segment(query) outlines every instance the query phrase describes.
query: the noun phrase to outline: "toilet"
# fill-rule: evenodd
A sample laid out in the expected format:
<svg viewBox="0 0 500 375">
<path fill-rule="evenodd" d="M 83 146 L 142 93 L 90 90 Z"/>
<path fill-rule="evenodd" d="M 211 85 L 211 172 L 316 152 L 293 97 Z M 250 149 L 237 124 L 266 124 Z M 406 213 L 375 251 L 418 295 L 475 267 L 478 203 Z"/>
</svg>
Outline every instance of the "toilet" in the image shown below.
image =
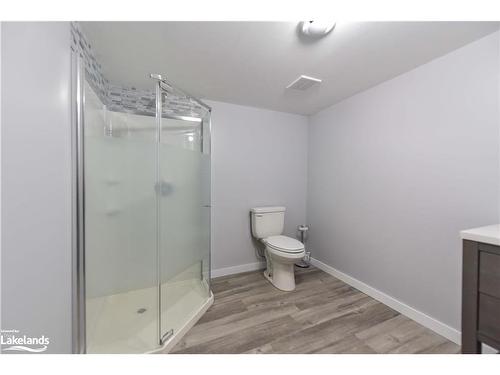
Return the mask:
<svg viewBox="0 0 500 375">
<path fill-rule="evenodd" d="M 295 288 L 294 264 L 303 258 L 305 254 L 304 244 L 293 238 L 281 235 L 284 227 L 284 223 L 285 207 L 271 207 L 259 207 L 251 209 L 251 219 L 252 235 L 261 241 L 265 244 L 266 269 L 263 275 L 277 288 L 284 291 L 293 291 Z"/>
</svg>

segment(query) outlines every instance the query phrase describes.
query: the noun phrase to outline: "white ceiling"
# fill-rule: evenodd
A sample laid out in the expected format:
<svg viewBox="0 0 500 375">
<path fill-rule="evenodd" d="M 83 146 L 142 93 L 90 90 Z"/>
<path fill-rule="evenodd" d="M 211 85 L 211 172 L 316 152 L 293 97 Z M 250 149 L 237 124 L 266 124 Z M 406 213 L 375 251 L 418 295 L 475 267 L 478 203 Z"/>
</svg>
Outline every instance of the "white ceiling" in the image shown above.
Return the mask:
<svg viewBox="0 0 500 375">
<path fill-rule="evenodd" d="M 151 72 L 161 73 L 174 84 L 197 97 L 300 114 L 312 114 L 341 100 L 418 66 L 497 30 L 499 25 L 495 22 L 382 22 L 338 23 L 334 31 L 322 39 L 312 43 L 297 34 L 297 22 L 83 22 L 82 26 L 103 68 L 104 74 L 112 83 L 151 88 L 152 84 L 148 77 Z M 322 84 L 304 92 L 286 90 L 285 87 L 302 74 L 323 79 Z"/>
</svg>

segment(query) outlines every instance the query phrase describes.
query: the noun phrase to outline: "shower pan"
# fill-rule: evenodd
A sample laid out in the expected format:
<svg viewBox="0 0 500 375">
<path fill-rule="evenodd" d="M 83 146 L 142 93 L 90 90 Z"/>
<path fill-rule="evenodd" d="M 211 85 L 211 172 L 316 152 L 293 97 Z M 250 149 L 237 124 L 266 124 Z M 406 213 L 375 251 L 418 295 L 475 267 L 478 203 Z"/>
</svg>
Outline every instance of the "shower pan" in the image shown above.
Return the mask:
<svg viewBox="0 0 500 375">
<path fill-rule="evenodd" d="M 209 307 L 214 299 L 210 289 L 210 226 L 211 208 L 210 175 L 210 106 L 176 88 L 158 75 L 150 75 L 152 107 L 110 105 L 91 81 L 80 57 L 74 55 L 75 106 L 74 240 L 73 352 L 78 353 L 143 353 L 161 351 L 168 352 Z"/>
</svg>

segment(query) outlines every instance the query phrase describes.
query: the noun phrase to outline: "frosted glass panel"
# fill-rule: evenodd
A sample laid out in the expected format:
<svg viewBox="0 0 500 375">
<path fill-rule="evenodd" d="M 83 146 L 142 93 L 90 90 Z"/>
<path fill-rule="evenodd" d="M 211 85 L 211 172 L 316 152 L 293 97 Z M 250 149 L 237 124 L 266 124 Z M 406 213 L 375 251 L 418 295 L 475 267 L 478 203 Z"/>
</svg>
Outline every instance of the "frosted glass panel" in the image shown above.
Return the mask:
<svg viewBox="0 0 500 375">
<path fill-rule="evenodd" d="M 162 133 L 159 156 L 161 193 L 160 204 L 160 249 L 161 271 L 161 296 L 162 312 L 161 321 L 162 333 L 166 335 L 171 329 L 175 333 L 198 312 L 209 296 L 208 270 L 209 266 L 210 236 L 210 155 L 202 153 L 201 121 L 197 122 L 167 119 L 163 118 L 162 123 Z"/>
<path fill-rule="evenodd" d="M 158 347 L 158 299 L 156 235 L 156 142 L 154 137 L 144 137 L 142 132 L 136 132 L 136 127 L 148 127 L 147 121 L 135 121 L 134 115 L 120 114 L 107 111 L 87 85 L 86 94 L 84 141 L 85 169 L 85 240 L 86 286 L 86 327 L 87 353 L 142 353 Z M 154 126 L 154 117 L 150 122 Z"/>
</svg>

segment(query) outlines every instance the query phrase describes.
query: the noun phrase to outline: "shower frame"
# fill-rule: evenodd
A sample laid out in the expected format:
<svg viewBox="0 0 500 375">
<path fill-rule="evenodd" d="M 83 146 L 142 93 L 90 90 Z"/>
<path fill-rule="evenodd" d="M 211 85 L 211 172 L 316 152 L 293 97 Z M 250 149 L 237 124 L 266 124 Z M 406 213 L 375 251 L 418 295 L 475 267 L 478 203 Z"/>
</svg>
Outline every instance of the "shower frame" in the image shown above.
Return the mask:
<svg viewBox="0 0 500 375">
<path fill-rule="evenodd" d="M 73 51 L 71 55 L 71 92 L 72 114 L 71 134 L 72 164 L 72 183 L 71 190 L 72 202 L 71 206 L 72 214 L 72 308 L 72 354 L 85 354 L 87 346 L 86 333 L 86 281 L 85 258 L 85 187 L 84 142 L 85 77 L 86 73 L 83 58 Z M 212 108 L 202 101 L 175 86 L 158 74 L 151 74 L 150 78 L 155 81 L 156 129 L 156 147 L 159 147 L 161 136 L 161 119 L 164 118 L 203 123 L 203 118 L 162 114 L 161 92 L 176 91 L 182 93 L 185 97 L 191 99 L 203 107 L 211 114 Z M 158 304 L 158 334 L 157 339 L 158 347 L 151 351 L 165 350 L 164 345 L 170 336 L 166 337 L 168 332 L 162 335 L 161 328 L 161 266 L 159 261 L 160 253 L 157 246 L 157 270 Z M 213 302 L 213 294 L 210 288 L 211 272 L 211 241 L 210 239 L 208 253 L 208 282 L 209 298 L 197 315 L 196 321 L 208 308 Z M 211 120 L 208 125 L 208 148 L 211 156 Z M 141 111 L 129 110 L 124 112 L 139 115 L 151 115 Z M 157 203 L 156 208 L 157 223 L 160 223 L 160 215 Z M 203 133 L 201 146 L 203 152 L 205 141 L 205 136 Z M 159 168 L 157 164 L 156 176 L 158 181 Z M 210 215 L 209 225 L 211 229 L 211 213 Z M 157 230 L 157 241 L 159 241 L 159 234 Z M 192 326 L 195 322 L 187 325 Z"/>
</svg>

